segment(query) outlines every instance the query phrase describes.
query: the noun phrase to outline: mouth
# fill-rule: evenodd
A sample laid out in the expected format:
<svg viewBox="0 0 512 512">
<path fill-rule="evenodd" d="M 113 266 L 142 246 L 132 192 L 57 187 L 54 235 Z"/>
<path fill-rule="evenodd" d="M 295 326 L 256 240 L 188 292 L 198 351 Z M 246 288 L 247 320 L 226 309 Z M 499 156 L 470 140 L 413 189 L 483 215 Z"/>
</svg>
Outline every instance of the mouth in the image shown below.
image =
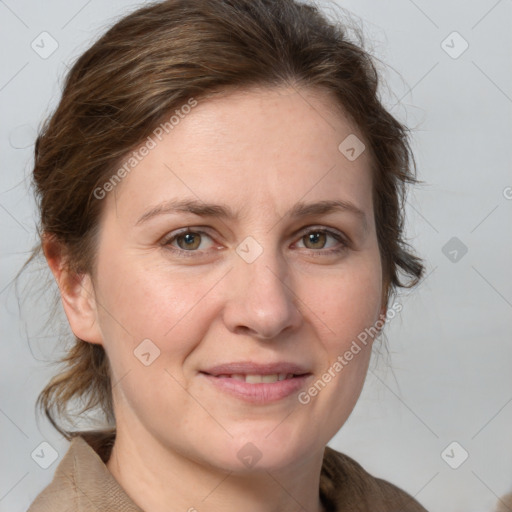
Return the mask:
<svg viewBox="0 0 512 512">
<path fill-rule="evenodd" d="M 216 377 L 223 376 L 262 376 L 264 377 L 277 376 L 277 380 L 283 380 L 289 375 L 302 375 L 309 372 L 306 366 L 291 362 L 277 362 L 259 363 L 247 361 L 238 361 L 229 363 L 219 364 L 202 370 L 202 372 Z M 280 375 L 283 378 L 279 379 Z"/>
<path fill-rule="evenodd" d="M 217 390 L 242 400 L 254 403 L 266 403 L 280 400 L 300 391 L 312 373 L 307 371 L 304 367 L 290 363 L 266 364 L 258 364 L 242 362 L 215 366 L 205 371 L 200 371 L 199 374 L 207 379 Z"/>
<path fill-rule="evenodd" d="M 272 383 L 285 380 L 289 380 L 297 376 L 299 376 L 292 373 L 277 373 L 273 374 L 236 374 L 226 375 L 228 374 L 214 376 L 220 378 L 229 378 L 248 383 L 252 384 L 263 383 Z"/>
</svg>

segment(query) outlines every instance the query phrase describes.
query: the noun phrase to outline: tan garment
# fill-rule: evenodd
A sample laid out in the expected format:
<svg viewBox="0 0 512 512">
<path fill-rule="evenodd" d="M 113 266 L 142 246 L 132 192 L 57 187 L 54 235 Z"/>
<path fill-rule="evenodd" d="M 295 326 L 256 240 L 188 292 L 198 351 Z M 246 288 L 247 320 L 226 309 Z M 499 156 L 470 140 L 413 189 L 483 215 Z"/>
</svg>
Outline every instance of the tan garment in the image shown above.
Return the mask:
<svg viewBox="0 0 512 512">
<path fill-rule="evenodd" d="M 70 447 L 56 469 L 52 481 L 37 497 L 27 512 L 143 512 L 140 508 L 132 501 L 110 472 L 105 464 L 109 457 L 115 437 L 115 431 L 105 432 L 83 432 L 72 439 Z M 428 512 L 420 504 L 406 493 L 387 481 L 373 477 L 351 458 L 326 446 L 320 481 L 320 496 L 327 512 Z"/>
</svg>

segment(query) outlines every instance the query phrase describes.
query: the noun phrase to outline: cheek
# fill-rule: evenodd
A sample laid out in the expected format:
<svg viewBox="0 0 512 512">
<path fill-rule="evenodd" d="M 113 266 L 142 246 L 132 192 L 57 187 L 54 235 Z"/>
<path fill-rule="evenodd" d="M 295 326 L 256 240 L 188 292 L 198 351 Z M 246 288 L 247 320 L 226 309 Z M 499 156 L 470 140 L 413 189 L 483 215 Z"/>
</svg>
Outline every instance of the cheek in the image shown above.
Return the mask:
<svg viewBox="0 0 512 512">
<path fill-rule="evenodd" d="M 323 279 L 314 289 L 307 302 L 313 312 L 310 316 L 317 327 L 324 357 L 319 377 L 306 392 L 309 396 L 302 396 L 305 401 L 311 400 L 310 406 L 315 410 L 330 410 L 329 425 L 333 436 L 348 417 L 358 399 L 364 383 L 372 350 L 372 343 L 376 333 L 372 328 L 379 319 L 382 294 L 382 276 L 378 252 L 350 262 L 335 278 L 331 275 L 329 279 Z"/>
<path fill-rule="evenodd" d="M 189 272 L 181 272 L 157 265 L 146 267 L 142 261 L 119 260 L 110 259 L 103 267 L 98 265 L 100 307 L 98 309 L 104 341 L 107 350 L 119 352 L 132 352 L 143 340 L 148 339 L 155 343 L 162 353 L 172 353 L 178 360 L 193 348 L 194 340 L 201 339 L 199 334 L 209 319 L 207 305 L 207 301 L 201 301 L 213 284 L 210 279 L 196 278 Z"/>
<path fill-rule="evenodd" d="M 379 318 L 382 296 L 382 276 L 379 259 L 371 255 L 367 258 L 361 259 L 339 272 L 336 277 L 332 276 L 321 281 L 321 285 L 315 287 L 314 292 L 306 302 L 322 321 L 323 325 L 322 331 L 325 335 L 324 342 L 331 353 L 334 350 L 341 351 L 368 328 L 374 325 Z"/>
</svg>

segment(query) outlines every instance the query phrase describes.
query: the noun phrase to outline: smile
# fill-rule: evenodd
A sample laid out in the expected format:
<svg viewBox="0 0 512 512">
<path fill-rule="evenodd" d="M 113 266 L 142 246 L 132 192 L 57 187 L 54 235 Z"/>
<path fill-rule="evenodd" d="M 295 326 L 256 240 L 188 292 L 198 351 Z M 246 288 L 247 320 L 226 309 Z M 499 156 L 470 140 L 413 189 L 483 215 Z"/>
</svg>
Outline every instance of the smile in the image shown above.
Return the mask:
<svg viewBox="0 0 512 512">
<path fill-rule="evenodd" d="M 265 404 L 279 401 L 292 396 L 297 396 L 300 391 L 306 386 L 306 382 L 313 375 L 310 373 L 301 374 L 285 373 L 263 374 L 226 374 L 212 375 L 200 371 L 199 376 L 206 379 L 208 383 L 212 385 L 216 391 L 221 393 L 225 396 L 233 397 L 239 400 L 255 404 Z"/>
<path fill-rule="evenodd" d="M 261 375 L 257 374 L 243 374 L 221 375 L 216 376 L 219 378 L 229 378 L 253 384 L 260 383 L 273 383 L 278 381 L 282 381 L 286 379 L 290 379 L 294 377 L 294 374 L 290 373 L 286 374 L 283 373 L 279 374 L 274 374 Z"/>
</svg>

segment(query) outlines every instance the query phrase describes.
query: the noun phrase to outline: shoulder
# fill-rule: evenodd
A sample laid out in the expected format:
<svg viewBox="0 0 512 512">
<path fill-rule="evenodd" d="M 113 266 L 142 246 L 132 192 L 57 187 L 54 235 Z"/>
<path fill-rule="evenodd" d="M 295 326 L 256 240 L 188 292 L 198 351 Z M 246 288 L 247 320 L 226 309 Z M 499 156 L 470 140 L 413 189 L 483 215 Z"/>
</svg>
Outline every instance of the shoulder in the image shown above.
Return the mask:
<svg viewBox="0 0 512 512">
<path fill-rule="evenodd" d="M 408 512 L 427 512 L 425 508 L 416 500 L 402 489 L 387 481 L 373 476 L 352 458 L 327 446 L 324 455 L 321 478 L 321 490 L 330 504 L 332 509 L 338 512 L 350 511 L 359 512 L 394 512 L 399 509 Z"/>
<path fill-rule="evenodd" d="M 57 467 L 54 474 L 52 481 L 40 492 L 32 503 L 27 512 L 67 512 L 76 510 L 76 492 L 75 469 L 75 462 L 72 456 L 76 450 L 76 445 L 81 441 L 74 437 L 68 450 Z"/>
<path fill-rule="evenodd" d="M 94 503 L 100 507 L 110 501 L 108 495 L 119 502 L 127 501 L 122 490 L 110 474 L 104 463 L 108 456 L 114 435 L 110 430 L 105 432 L 79 432 L 72 437 L 70 446 L 56 469 L 52 480 L 49 485 L 40 492 L 32 503 L 27 512 L 64 512 L 98 510 L 97 506 L 93 507 Z M 137 510 L 136 507 L 129 507 L 125 510 Z"/>
</svg>

